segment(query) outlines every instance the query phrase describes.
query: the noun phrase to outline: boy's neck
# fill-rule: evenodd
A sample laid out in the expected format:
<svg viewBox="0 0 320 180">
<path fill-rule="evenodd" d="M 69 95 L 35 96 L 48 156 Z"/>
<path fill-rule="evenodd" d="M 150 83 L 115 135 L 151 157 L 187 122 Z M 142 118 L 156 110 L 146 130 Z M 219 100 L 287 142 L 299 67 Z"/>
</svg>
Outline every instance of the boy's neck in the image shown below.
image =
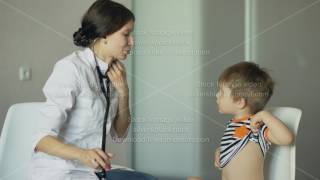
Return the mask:
<svg viewBox="0 0 320 180">
<path fill-rule="evenodd" d="M 250 110 L 246 108 L 247 109 L 240 110 L 240 111 L 235 113 L 234 115 L 234 119 L 237 119 L 245 117 L 251 117 L 249 116 L 253 115 Z"/>
</svg>

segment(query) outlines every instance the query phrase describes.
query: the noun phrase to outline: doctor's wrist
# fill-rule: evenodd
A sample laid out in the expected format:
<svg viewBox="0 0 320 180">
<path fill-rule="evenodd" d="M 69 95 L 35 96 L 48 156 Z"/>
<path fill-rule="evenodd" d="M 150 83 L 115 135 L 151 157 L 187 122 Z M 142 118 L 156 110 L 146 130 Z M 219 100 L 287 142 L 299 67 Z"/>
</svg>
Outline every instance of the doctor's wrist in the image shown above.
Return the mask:
<svg viewBox="0 0 320 180">
<path fill-rule="evenodd" d="M 82 161 L 84 156 L 85 156 L 86 150 L 85 149 L 77 148 L 79 149 L 75 152 L 74 156 L 74 160 Z"/>
<path fill-rule="evenodd" d="M 125 99 L 129 98 L 129 92 L 130 91 L 126 92 L 119 93 L 119 98 L 121 99 Z"/>
</svg>

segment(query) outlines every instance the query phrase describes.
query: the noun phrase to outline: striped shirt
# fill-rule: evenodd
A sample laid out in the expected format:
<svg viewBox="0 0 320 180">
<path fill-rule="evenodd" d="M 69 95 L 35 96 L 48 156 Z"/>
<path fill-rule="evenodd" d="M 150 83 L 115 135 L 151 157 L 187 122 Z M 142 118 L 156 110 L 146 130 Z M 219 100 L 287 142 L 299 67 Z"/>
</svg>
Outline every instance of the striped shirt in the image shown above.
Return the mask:
<svg viewBox="0 0 320 180">
<path fill-rule="evenodd" d="M 267 139 L 266 134 L 267 136 L 268 130 L 268 129 L 266 125 L 262 125 L 257 133 L 253 133 L 251 130 L 250 125 L 250 117 L 245 117 L 247 118 L 243 118 L 235 120 L 231 120 L 227 123 L 227 127 L 221 140 L 220 149 L 220 167 L 222 168 L 226 166 L 232 159 L 238 153 L 244 148 L 246 144 L 250 141 L 257 143 L 260 147 L 263 155 L 264 157 L 271 144 Z"/>
</svg>

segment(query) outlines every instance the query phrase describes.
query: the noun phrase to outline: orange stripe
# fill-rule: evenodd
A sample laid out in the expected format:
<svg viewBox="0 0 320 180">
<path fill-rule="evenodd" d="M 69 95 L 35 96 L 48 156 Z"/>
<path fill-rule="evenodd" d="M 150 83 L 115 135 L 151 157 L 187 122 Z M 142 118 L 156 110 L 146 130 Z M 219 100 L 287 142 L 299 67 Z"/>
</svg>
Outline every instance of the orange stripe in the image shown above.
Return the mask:
<svg viewBox="0 0 320 180">
<path fill-rule="evenodd" d="M 245 125 L 242 126 L 235 129 L 235 135 L 234 133 L 235 137 L 237 137 L 241 139 L 245 137 L 248 133 L 249 131 L 246 127 Z"/>
</svg>

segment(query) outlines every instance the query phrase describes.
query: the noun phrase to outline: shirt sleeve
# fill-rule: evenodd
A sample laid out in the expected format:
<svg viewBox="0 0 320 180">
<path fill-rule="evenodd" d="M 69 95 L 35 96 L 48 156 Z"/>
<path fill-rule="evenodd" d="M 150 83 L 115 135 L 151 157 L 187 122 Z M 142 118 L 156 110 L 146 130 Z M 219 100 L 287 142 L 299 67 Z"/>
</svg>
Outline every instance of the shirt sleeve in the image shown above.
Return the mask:
<svg viewBox="0 0 320 180">
<path fill-rule="evenodd" d="M 41 118 L 38 123 L 38 127 L 33 136 L 33 143 L 32 147 L 36 152 L 36 146 L 41 139 L 46 136 L 49 135 L 56 137 L 58 137 L 61 127 L 66 123 L 68 113 L 74 105 L 76 97 L 80 91 L 77 70 L 73 63 L 69 61 L 65 60 L 60 60 L 55 66 L 52 73 L 44 86 L 43 90 L 46 100 L 45 104 L 40 109 Z"/>
</svg>

